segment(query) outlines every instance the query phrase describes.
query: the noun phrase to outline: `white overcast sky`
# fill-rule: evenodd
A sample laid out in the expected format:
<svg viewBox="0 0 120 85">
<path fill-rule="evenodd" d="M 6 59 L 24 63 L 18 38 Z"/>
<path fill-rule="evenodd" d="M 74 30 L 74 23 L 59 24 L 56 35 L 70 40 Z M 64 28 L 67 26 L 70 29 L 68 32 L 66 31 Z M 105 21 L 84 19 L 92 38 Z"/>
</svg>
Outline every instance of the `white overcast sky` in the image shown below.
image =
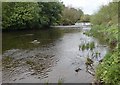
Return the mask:
<svg viewBox="0 0 120 85">
<path fill-rule="evenodd" d="M 98 10 L 100 6 L 105 5 L 112 1 L 113 0 L 61 0 L 65 5 L 66 6 L 71 6 L 75 8 L 81 8 L 85 14 L 92 14 Z"/>
</svg>

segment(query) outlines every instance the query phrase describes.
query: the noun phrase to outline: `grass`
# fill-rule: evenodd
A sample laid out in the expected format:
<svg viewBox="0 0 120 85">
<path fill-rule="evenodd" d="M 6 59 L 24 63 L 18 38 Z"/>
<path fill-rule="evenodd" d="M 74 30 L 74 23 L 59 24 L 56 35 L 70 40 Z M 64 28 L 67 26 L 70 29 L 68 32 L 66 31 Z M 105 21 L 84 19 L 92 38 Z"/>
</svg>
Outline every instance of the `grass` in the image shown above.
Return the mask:
<svg viewBox="0 0 120 85">
<path fill-rule="evenodd" d="M 100 43 L 102 44 L 107 43 L 110 47 L 110 48 L 114 49 L 114 46 L 115 48 L 118 42 L 118 29 L 116 28 L 119 28 L 115 25 L 109 27 L 101 25 L 95 25 L 95 27 L 94 25 L 90 31 L 86 31 L 88 32 L 84 34 L 92 36 L 94 37 L 98 39 L 99 39 Z"/>
<path fill-rule="evenodd" d="M 104 42 L 108 44 L 111 49 L 110 52 L 107 53 L 104 58 L 102 62 L 97 66 L 96 73 L 96 81 L 104 82 L 105 84 L 106 85 L 106 84 L 109 85 L 120 85 L 120 70 L 119 72 L 120 68 L 120 51 L 119 53 L 120 48 L 118 46 L 118 31 L 117 26 L 114 25 L 109 27 L 101 25 L 97 25 L 93 27 L 90 31 L 91 36 L 98 38 L 101 42 Z M 100 54 L 96 52 L 95 54 L 96 56 L 99 55 L 100 55 Z M 91 43 L 91 47 L 94 47 L 93 43 L 92 45 Z"/>
<path fill-rule="evenodd" d="M 99 80 L 104 81 L 106 83 L 112 83 L 112 85 L 120 85 L 120 75 L 119 77 L 120 73 L 120 70 L 119 72 L 120 68 L 120 57 L 117 55 L 120 55 L 120 52 L 116 51 L 117 52 L 109 53 L 104 57 L 104 58 L 102 63 L 98 65 L 96 72 L 96 79 Z"/>
</svg>

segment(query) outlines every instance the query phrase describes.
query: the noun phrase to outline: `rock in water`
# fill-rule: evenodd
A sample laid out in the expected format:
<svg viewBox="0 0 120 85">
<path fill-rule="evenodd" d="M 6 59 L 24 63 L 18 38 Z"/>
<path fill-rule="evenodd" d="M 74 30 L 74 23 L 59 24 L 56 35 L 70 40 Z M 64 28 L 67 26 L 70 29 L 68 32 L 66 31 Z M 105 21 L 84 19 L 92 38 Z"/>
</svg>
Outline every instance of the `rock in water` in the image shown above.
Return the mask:
<svg viewBox="0 0 120 85">
<path fill-rule="evenodd" d="M 37 40 L 35 40 L 29 43 L 37 44 L 41 43 Z"/>
<path fill-rule="evenodd" d="M 80 68 L 77 68 L 75 71 L 77 72 L 83 69 Z"/>
</svg>

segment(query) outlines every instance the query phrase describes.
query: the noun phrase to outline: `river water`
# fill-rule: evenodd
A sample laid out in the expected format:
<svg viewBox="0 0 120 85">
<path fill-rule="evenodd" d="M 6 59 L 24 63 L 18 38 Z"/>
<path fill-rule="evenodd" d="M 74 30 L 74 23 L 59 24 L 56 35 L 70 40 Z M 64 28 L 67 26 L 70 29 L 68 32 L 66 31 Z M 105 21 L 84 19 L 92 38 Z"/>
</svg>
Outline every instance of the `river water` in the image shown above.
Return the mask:
<svg viewBox="0 0 120 85">
<path fill-rule="evenodd" d="M 101 60 L 108 51 L 108 47 L 104 44 L 100 44 L 99 40 L 96 39 L 92 37 L 90 37 L 84 34 L 84 32 L 90 30 L 90 27 L 78 28 L 60 27 L 62 28 L 55 28 L 44 30 L 33 30 L 25 31 L 3 32 L 3 36 L 2 34 L 3 40 L 2 46 L 3 61 L 2 82 L 5 83 L 56 83 L 60 82 L 69 83 L 90 83 L 94 80 L 94 76 L 90 74 L 87 70 L 90 70 L 93 74 L 95 69 L 100 59 Z M 83 50 L 79 47 L 84 44 L 90 43 L 94 41 L 95 47 L 93 50 L 87 49 Z M 85 65 L 86 60 L 88 57 L 94 61 L 93 66 L 94 69 L 89 68 L 89 69 L 86 68 L 86 63 Z M 98 57 L 93 57 L 93 55 L 98 52 L 99 52 L 100 56 Z M 80 68 L 80 70 L 76 71 L 76 70 Z"/>
</svg>

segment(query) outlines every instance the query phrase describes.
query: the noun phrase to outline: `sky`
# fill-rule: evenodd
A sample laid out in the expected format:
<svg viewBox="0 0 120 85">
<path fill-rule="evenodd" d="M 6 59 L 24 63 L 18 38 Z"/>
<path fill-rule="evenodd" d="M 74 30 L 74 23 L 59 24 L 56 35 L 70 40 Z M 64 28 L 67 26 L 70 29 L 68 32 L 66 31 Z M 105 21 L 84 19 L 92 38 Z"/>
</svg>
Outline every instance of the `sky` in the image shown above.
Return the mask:
<svg viewBox="0 0 120 85">
<path fill-rule="evenodd" d="M 82 11 L 85 13 L 83 14 L 92 14 L 96 12 L 99 8 L 100 6 L 105 5 L 112 1 L 113 0 L 61 0 L 65 5 L 66 6 L 71 6 L 75 8 L 79 8 L 83 10 Z"/>
</svg>

